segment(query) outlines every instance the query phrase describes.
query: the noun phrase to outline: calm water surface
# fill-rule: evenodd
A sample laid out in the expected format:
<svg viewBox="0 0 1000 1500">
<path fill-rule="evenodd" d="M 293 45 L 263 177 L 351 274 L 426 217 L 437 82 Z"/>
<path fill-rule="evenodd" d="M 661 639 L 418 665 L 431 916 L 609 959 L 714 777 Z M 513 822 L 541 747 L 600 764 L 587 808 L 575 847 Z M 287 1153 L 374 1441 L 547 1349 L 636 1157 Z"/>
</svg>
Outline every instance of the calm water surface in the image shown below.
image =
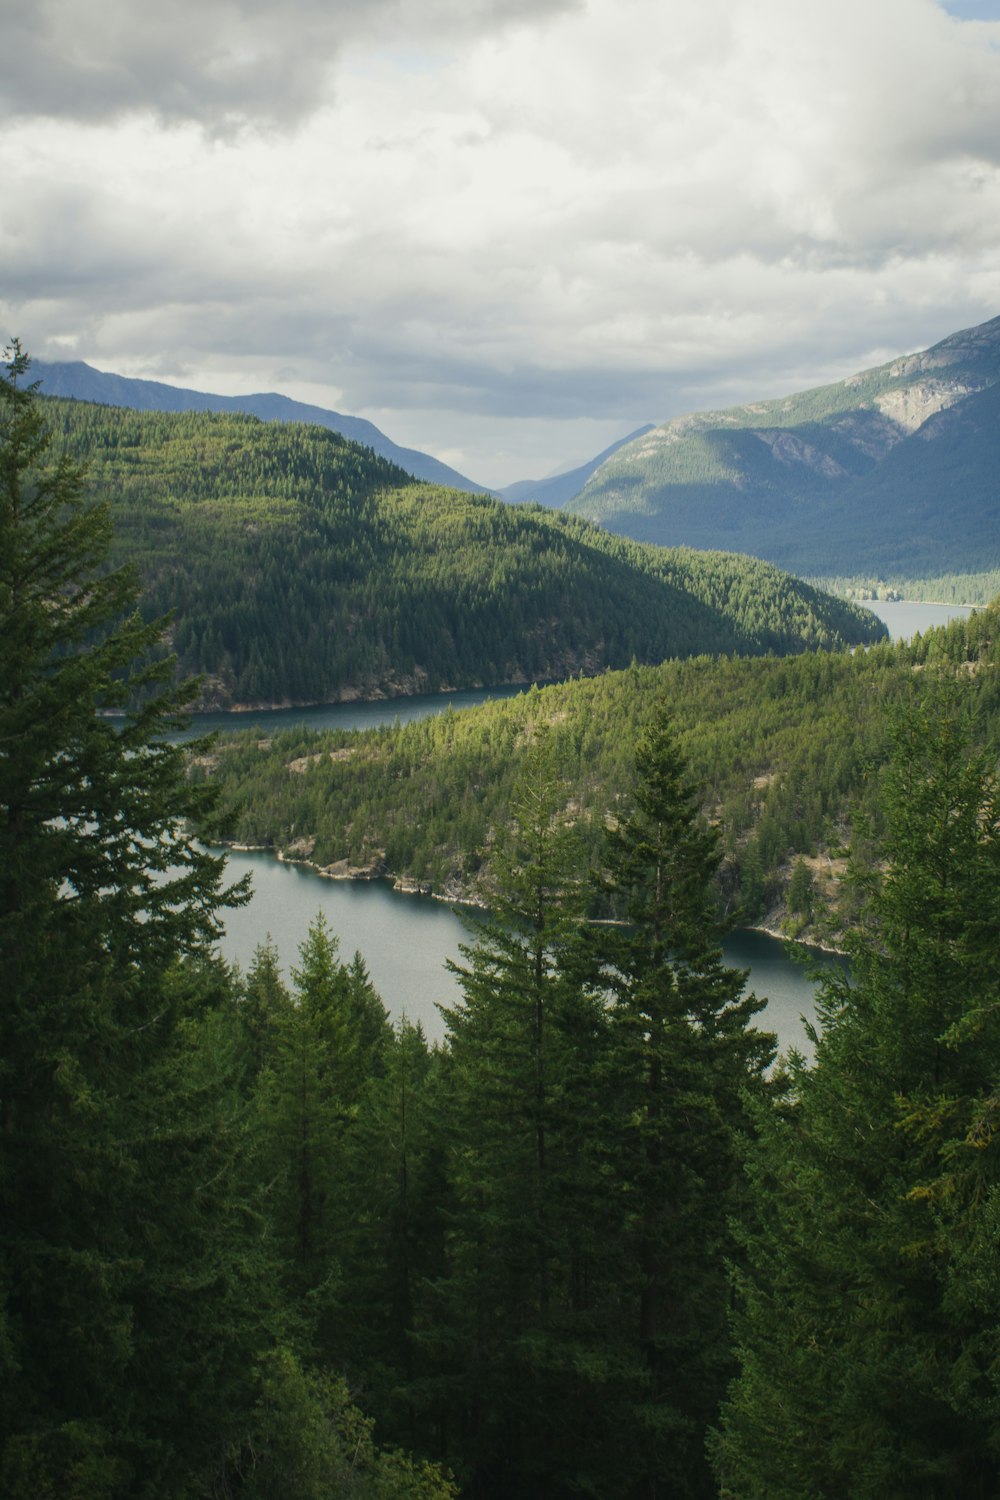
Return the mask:
<svg viewBox="0 0 1000 1500">
<path fill-rule="evenodd" d="M 241 712 L 221 711 L 193 715 L 190 729 L 176 739 L 183 741 L 215 730 L 230 732 L 253 728 L 269 734 L 300 726 L 313 730 L 361 730 L 385 725 L 404 724 L 433 714 L 475 706 L 488 700 L 512 697 L 527 689 L 522 685 L 393 698 L 371 702 L 360 702 L 299 708 L 250 710 Z"/>
<path fill-rule="evenodd" d="M 954 618 L 967 618 L 972 612 L 972 607 L 963 605 L 925 603 L 917 601 L 864 601 L 864 605 L 885 622 L 893 640 L 908 640 L 918 633 L 924 633 L 927 629 L 947 623 Z"/>
<path fill-rule="evenodd" d="M 229 859 L 231 877 L 252 873 L 255 893 L 250 906 L 229 915 L 222 952 L 246 969 L 258 944 L 271 936 L 286 974 L 296 962 L 311 920 L 322 910 L 348 961 L 359 950 L 391 1015 L 421 1022 L 429 1038 L 441 1038 L 444 1029 L 438 1006 L 454 1004 L 461 996 L 455 977 L 446 969 L 447 960 L 460 961 L 459 945 L 470 937 L 468 924 L 445 903 L 395 892 L 386 882 L 359 883 L 330 881 L 305 868 L 280 862 L 265 852 L 234 852 Z M 435 713 L 472 706 L 490 698 L 514 696 L 521 688 L 499 688 L 324 707 L 199 715 L 192 727 L 192 735 L 209 729 L 258 728 L 266 733 L 302 724 L 312 728 L 360 729 L 414 720 Z M 725 955 L 729 964 L 750 970 L 748 986 L 769 1002 L 760 1022 L 776 1032 L 782 1047 L 796 1046 L 808 1055 L 811 1050 L 802 1022 L 814 1018 L 815 982 L 790 958 L 783 943 L 756 931 L 738 931 L 726 938 Z M 868 606 L 886 622 L 894 639 L 905 639 L 954 617 L 968 617 L 970 607 L 873 600 Z"/>
<path fill-rule="evenodd" d="M 392 1017 L 419 1021 L 430 1039 L 440 1039 L 445 1027 L 437 1006 L 455 1004 L 461 996 L 456 978 L 445 968 L 447 960 L 461 961 L 460 944 L 469 940 L 470 926 L 447 903 L 397 892 L 386 882 L 331 881 L 302 866 L 283 863 L 263 851 L 233 851 L 227 868 L 233 880 L 250 871 L 255 893 L 250 905 L 229 915 L 222 953 L 246 970 L 257 946 L 269 936 L 276 946 L 286 977 L 298 960 L 298 951 L 316 914 L 321 911 L 339 940 L 341 957 L 349 961 L 360 950 L 375 985 Z M 777 1033 L 781 1047 L 796 1046 L 807 1054 L 811 1051 L 801 1021 L 814 1015 L 814 983 L 787 955 L 783 943 L 759 932 L 741 931 L 729 935 L 724 946 L 727 963 L 751 970 L 749 986 L 769 1003 L 760 1023 Z"/>
<path fill-rule="evenodd" d="M 288 728 L 302 726 L 316 730 L 334 729 L 351 730 L 407 723 L 433 714 L 477 705 L 487 700 L 513 697 L 525 690 L 524 686 L 499 687 L 322 706 L 282 709 L 264 709 L 239 712 L 223 711 L 193 715 L 190 730 L 178 738 L 187 739 L 216 730 L 229 731 L 253 728 L 269 734 Z M 968 618 L 972 606 L 935 604 L 907 601 L 866 601 L 866 606 L 887 624 L 893 640 L 905 639 L 954 618 Z"/>
</svg>

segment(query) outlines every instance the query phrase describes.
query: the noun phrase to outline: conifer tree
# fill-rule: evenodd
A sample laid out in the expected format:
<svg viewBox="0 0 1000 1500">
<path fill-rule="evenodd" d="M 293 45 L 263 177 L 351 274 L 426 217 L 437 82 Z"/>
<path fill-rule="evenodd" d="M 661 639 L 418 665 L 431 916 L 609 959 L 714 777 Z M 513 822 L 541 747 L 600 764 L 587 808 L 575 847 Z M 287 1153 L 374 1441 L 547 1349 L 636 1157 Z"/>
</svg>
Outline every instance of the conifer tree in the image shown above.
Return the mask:
<svg viewBox="0 0 1000 1500">
<path fill-rule="evenodd" d="M 154 1474 L 172 1464 L 178 1490 L 218 1461 L 218 1442 L 249 1392 L 247 1344 L 254 1336 L 239 1297 L 258 1277 L 238 1232 L 245 1208 L 232 1199 L 238 1131 L 226 1047 L 208 1057 L 201 1022 L 228 1000 L 227 980 L 207 955 L 222 906 L 241 897 L 222 889 L 222 862 L 195 845 L 183 824 L 205 810 L 205 793 L 188 786 L 182 751 L 162 739 L 186 693 L 168 686 L 173 664 L 154 655 L 160 632 L 139 620 L 132 577 L 106 568 L 108 512 L 83 503 L 81 472 L 67 461 L 48 462 L 49 437 L 27 376 L 29 359 L 15 342 L 0 387 L 0 1036 L 0 1489 L 5 1495 L 159 1493 Z M 228 1322 L 231 1365 L 224 1377 L 209 1352 L 217 1317 Z M 204 1291 L 219 1275 L 233 1293 L 205 1316 Z M 106 716 L 110 710 L 130 710 L 121 729 Z M 217 1213 L 212 1242 L 198 1238 Z M 217 1419 L 205 1422 L 211 1389 Z"/>
<path fill-rule="evenodd" d="M 971 752 L 957 697 L 935 693 L 900 716 L 882 795 L 885 832 L 874 863 L 853 872 L 863 894 L 863 924 L 851 939 L 852 976 L 831 972 L 824 981 L 815 1066 L 792 1059 L 790 1099 L 762 1127 L 748 1158 L 757 1202 L 736 1326 L 741 1366 L 715 1447 L 723 1495 L 791 1500 L 804 1494 L 865 1500 L 993 1495 L 1000 1478 L 1000 1411 L 996 1370 L 996 1332 L 1000 1307 L 995 1248 L 1000 1188 L 996 1140 L 997 1082 L 1000 1077 L 1000 793 L 993 758 Z M 862 826 L 857 842 L 863 847 L 871 833 Z"/>
<path fill-rule="evenodd" d="M 449 1164 L 447 1272 L 430 1317 L 453 1410 L 452 1430 L 475 1493 L 567 1494 L 586 1441 L 568 1442 L 575 1384 L 568 1347 L 574 1252 L 585 1229 L 577 1139 L 584 1096 L 570 1088 L 598 1044 L 603 1016 L 575 981 L 569 958 L 579 893 L 574 893 L 566 809 L 569 792 L 558 771 L 557 747 L 551 735 L 539 727 L 512 799 L 510 827 L 498 833 L 491 916 L 476 924 L 475 940 L 463 950 L 468 964 L 458 967 L 464 1002 L 446 1012 L 450 1035 L 445 1076 Z"/>
<path fill-rule="evenodd" d="M 278 952 L 269 935 L 264 943 L 258 945 L 244 983 L 239 1009 L 246 1055 L 245 1088 L 251 1091 L 265 1068 L 273 1067 L 278 1039 L 292 1003 L 290 994 L 280 975 Z"/>
<path fill-rule="evenodd" d="M 742 1187 L 735 1138 L 747 1125 L 745 1097 L 763 1092 L 763 1073 L 773 1053 L 773 1038 L 752 1025 L 764 1002 L 742 994 L 744 974 L 723 964 L 715 882 L 719 857 L 717 833 L 705 824 L 665 709 L 661 707 L 636 748 L 633 805 L 608 834 L 607 887 L 622 923 L 596 929 L 589 941 L 609 1006 L 610 1042 L 603 1080 L 605 1173 L 613 1198 L 619 1345 L 629 1384 L 628 1408 L 620 1419 L 629 1439 L 622 1446 L 622 1470 L 632 1476 L 616 1493 L 650 1496 L 708 1496 L 713 1489 L 704 1452 L 708 1426 L 717 1412 L 729 1367 L 725 1260 L 732 1247 L 728 1221 L 741 1205 Z"/>
</svg>

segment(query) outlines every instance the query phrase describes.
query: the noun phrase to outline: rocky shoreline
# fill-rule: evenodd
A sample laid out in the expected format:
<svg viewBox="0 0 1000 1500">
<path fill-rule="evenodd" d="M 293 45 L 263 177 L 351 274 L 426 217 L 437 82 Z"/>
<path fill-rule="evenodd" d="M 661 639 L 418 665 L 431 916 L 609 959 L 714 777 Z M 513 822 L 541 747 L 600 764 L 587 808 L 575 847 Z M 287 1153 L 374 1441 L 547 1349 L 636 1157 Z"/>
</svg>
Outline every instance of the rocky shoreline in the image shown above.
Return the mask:
<svg viewBox="0 0 1000 1500">
<path fill-rule="evenodd" d="M 442 890 L 436 890 L 432 882 L 389 872 L 382 852 L 364 865 L 353 865 L 346 857 L 323 866 L 310 858 L 315 844 L 315 839 L 300 838 L 281 851 L 268 844 L 253 845 L 231 841 L 221 841 L 218 846 L 240 852 L 258 852 L 270 854 L 280 863 L 292 864 L 306 868 L 323 879 L 369 883 L 382 880 L 391 882 L 393 890 L 406 895 L 414 895 L 446 903 L 484 910 L 489 909 L 483 897 L 472 893 L 456 879 L 447 882 Z M 846 957 L 845 949 L 812 933 L 809 926 L 794 934 L 783 929 L 779 914 L 784 908 L 777 908 L 768 913 L 762 921 L 746 924 L 746 930 L 759 932 L 781 942 L 792 943 L 837 957 Z"/>
</svg>

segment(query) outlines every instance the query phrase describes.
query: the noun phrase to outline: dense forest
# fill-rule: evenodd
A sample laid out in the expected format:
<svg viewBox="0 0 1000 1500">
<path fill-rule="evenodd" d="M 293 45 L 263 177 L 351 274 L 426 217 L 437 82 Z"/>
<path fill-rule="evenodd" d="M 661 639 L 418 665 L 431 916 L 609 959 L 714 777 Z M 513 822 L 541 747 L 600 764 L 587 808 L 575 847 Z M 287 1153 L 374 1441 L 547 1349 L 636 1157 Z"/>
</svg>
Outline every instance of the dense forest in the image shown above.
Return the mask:
<svg viewBox="0 0 1000 1500">
<path fill-rule="evenodd" d="M 418 450 L 400 447 L 367 420 L 302 402 L 274 392 L 226 396 L 100 371 L 82 361 L 32 361 L 32 371 L 43 394 L 141 411 L 242 413 L 269 422 L 295 423 L 327 428 L 371 451 L 414 476 L 434 484 L 479 493 L 488 493 L 487 487 L 476 483 L 437 459 Z"/>
<path fill-rule="evenodd" d="M 1000 680 L 994 669 L 1000 644 L 1000 607 L 993 606 L 913 640 L 850 653 L 810 653 L 790 658 L 694 658 L 547 687 L 464 711 L 360 733 L 286 730 L 265 741 L 253 730 L 222 741 L 195 766 L 195 776 L 212 779 L 220 791 L 218 837 L 269 847 L 325 868 L 382 874 L 455 898 L 490 899 L 494 850 L 523 760 L 541 729 L 551 734 L 567 784 L 567 805 L 588 863 L 596 862 L 609 815 L 614 815 L 630 778 L 632 745 L 662 701 L 669 709 L 679 745 L 699 785 L 704 814 L 720 828 L 722 860 L 718 884 L 723 909 L 753 923 L 769 918 L 790 932 L 827 938 L 850 917 L 850 898 L 838 881 L 852 804 L 867 808 L 879 824 L 878 768 L 888 756 L 890 709 L 932 688 L 936 666 L 969 671 L 966 699 L 978 742 L 1000 748 Z M 603 914 L 596 895 L 592 914 Z"/>
<path fill-rule="evenodd" d="M 115 528 L 112 559 L 138 566 L 146 619 L 172 613 L 169 641 L 183 672 L 205 674 L 202 700 L 216 704 L 304 703 L 556 678 L 704 651 L 754 653 L 840 647 L 881 638 L 885 630 L 873 616 L 749 557 L 641 547 L 570 517 L 417 483 L 385 460 L 325 429 L 263 422 L 234 414 L 135 412 L 54 399 L 43 402 L 60 453 L 87 466 L 89 492 L 110 501 Z"/>
<path fill-rule="evenodd" d="M 978 605 L 989 603 L 1000 594 L 1000 568 L 983 571 L 943 574 L 933 577 L 899 577 L 890 585 L 885 579 L 871 573 L 810 579 L 817 587 L 860 601 L 879 600 L 905 600 L 947 604 Z"/>
<path fill-rule="evenodd" d="M 215 785 L 188 775 L 189 760 L 240 755 L 171 741 L 189 694 L 138 611 L 128 570 L 108 569 L 109 510 L 88 504 L 79 468 L 53 454 L 16 345 L 0 390 L 0 1478 L 8 1500 L 571 1500 L 987 1499 L 999 1481 L 997 1079 L 1000 1074 L 1000 787 L 993 727 L 995 610 L 901 650 L 752 663 L 755 694 L 786 706 L 789 743 L 803 734 L 798 701 L 854 681 L 876 751 L 847 838 L 851 970 L 826 973 L 815 1062 L 773 1060 L 773 1039 L 754 1024 L 762 1006 L 722 960 L 717 880 L 725 837 L 701 764 L 693 775 L 670 673 L 708 681 L 712 663 L 697 661 L 600 680 L 643 699 L 610 809 L 594 844 L 569 751 L 570 701 L 531 692 L 508 796 L 492 830 L 491 912 L 470 933 L 444 1046 L 430 1050 L 417 1028 L 391 1027 L 359 954 L 349 958 L 318 919 L 286 984 L 266 944 L 245 975 L 224 965 L 213 948 L 220 918 L 246 895 L 189 830 L 211 821 Z M 713 680 L 719 725 L 742 665 L 727 661 Z M 595 901 L 622 921 L 586 921 Z M 434 732 L 481 723 L 452 714 Z"/>
</svg>

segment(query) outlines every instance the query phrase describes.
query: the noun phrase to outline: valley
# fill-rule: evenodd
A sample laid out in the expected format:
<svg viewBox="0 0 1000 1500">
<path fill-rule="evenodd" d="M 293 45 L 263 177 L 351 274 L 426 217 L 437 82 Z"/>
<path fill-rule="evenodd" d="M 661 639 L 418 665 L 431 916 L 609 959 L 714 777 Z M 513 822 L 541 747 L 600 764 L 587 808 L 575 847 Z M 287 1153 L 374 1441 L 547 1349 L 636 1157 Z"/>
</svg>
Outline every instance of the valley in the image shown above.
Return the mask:
<svg viewBox="0 0 1000 1500">
<path fill-rule="evenodd" d="M 304 705 L 553 679 L 703 653 L 746 654 L 841 648 L 884 638 L 884 628 L 867 613 L 752 557 L 645 546 L 569 516 L 416 482 L 397 467 L 326 429 L 228 414 L 136 412 L 52 398 L 42 402 L 59 453 L 86 466 L 88 493 L 109 503 L 114 529 L 113 560 L 137 569 L 145 619 L 171 616 L 167 639 L 184 675 L 201 675 L 200 706 Z"/>
<path fill-rule="evenodd" d="M 875 579 L 911 598 L 961 598 L 984 603 L 996 592 L 1000 557 L 1000 503 L 996 478 L 1000 465 L 1000 317 L 955 334 L 929 349 L 828 385 L 784 397 L 674 418 L 617 450 L 596 471 L 566 507 L 619 533 L 662 544 L 745 549 L 810 578 Z M 943 593 L 941 580 L 955 574 L 979 574 L 989 571 L 973 593 Z"/>
<path fill-rule="evenodd" d="M 975 665 L 965 692 L 985 743 L 1000 743 L 1000 699 L 993 669 L 998 610 L 994 606 L 915 638 L 849 653 L 807 653 L 785 658 L 699 658 L 613 672 L 395 726 L 387 724 L 359 734 L 287 726 L 263 738 L 255 728 L 226 738 L 197 768 L 219 791 L 219 829 L 235 842 L 290 853 L 320 867 L 340 865 L 402 882 L 453 900 L 490 899 L 493 845 L 525 758 L 540 731 L 551 737 L 581 868 L 594 864 L 607 819 L 627 790 L 631 745 L 660 703 L 670 715 L 708 816 L 721 834 L 720 902 L 746 922 L 782 926 L 791 933 L 823 941 L 851 918 L 850 906 L 840 909 L 837 852 L 849 838 L 851 809 L 863 807 L 878 824 L 878 767 L 887 752 L 893 706 L 932 689 L 936 673 Z M 801 909 L 788 906 L 799 861 L 815 871 Z"/>
<path fill-rule="evenodd" d="M 244 415 L 131 412 L 32 396 L 18 349 L 3 395 L 0 751 L 2 900 L 4 1217 L 3 1474 L 15 1496 L 278 1496 L 395 1500 L 674 1493 L 715 1500 L 723 1472 L 753 1467 L 765 1412 L 753 1353 L 790 1402 L 824 1391 L 825 1361 L 803 1383 L 785 1308 L 860 1368 L 890 1322 L 895 1360 L 901 1281 L 932 1303 L 941 1428 L 955 1426 L 970 1476 L 987 1441 L 947 1397 L 952 1335 L 967 1370 L 992 1347 L 982 1341 L 979 1182 L 995 1089 L 1000 600 L 903 639 L 863 608 L 747 555 L 643 544 L 570 516 L 427 485 L 324 428 L 262 423 Z M 796 980 L 749 924 L 845 955 Z M 189 737 L 190 705 L 213 709 L 224 733 Z M 351 956 L 341 910 L 368 923 Z M 865 1306 L 843 1326 L 860 1264 Z M 801 1423 L 782 1435 L 781 1453 L 801 1454 Z M 886 1413 L 878 1442 L 891 1448 L 901 1424 Z M 822 1437 L 808 1448 L 813 1473 L 827 1471 Z M 924 1360 L 920 1316 L 904 1332 Z M 477 908 L 464 932 L 450 903 Z"/>
</svg>

